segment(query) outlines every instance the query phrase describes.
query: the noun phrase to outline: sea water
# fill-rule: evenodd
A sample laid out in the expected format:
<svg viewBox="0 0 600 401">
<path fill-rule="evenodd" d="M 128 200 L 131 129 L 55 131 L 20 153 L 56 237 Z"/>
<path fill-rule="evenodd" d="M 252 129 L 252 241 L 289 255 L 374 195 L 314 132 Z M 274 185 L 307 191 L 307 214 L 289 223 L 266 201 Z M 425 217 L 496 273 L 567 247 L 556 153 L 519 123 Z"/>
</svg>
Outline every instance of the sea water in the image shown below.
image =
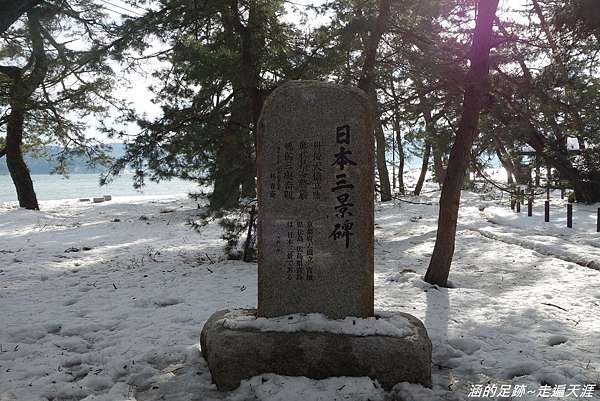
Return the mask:
<svg viewBox="0 0 600 401">
<path fill-rule="evenodd" d="M 66 177 L 59 175 L 41 175 L 31 175 L 38 200 L 51 200 L 98 197 L 106 195 L 119 196 L 152 195 L 165 195 L 186 194 L 192 192 L 200 192 L 200 187 L 196 183 L 179 179 L 166 180 L 156 183 L 148 181 L 144 187 L 138 190 L 133 187 L 133 175 L 124 175 L 117 177 L 109 184 L 100 187 L 100 178 L 98 174 L 73 174 Z M 9 202 L 18 200 L 16 194 L 13 183 L 9 175 L 0 175 L 0 202 Z"/>
</svg>

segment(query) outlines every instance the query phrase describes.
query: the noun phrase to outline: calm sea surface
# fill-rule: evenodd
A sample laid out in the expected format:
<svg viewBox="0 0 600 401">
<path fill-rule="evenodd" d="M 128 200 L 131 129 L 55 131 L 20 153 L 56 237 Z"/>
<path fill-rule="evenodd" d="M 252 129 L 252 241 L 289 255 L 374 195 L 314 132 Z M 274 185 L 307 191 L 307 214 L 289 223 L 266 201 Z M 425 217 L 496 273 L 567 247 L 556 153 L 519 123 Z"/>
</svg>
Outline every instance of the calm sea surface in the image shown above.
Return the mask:
<svg viewBox="0 0 600 401">
<path fill-rule="evenodd" d="M 72 174 L 67 178 L 57 175 L 31 175 L 38 200 L 52 200 L 76 198 L 87 198 L 106 195 L 119 196 L 150 195 L 168 195 L 193 192 L 199 192 L 199 186 L 192 182 L 175 179 L 158 183 L 148 182 L 146 186 L 140 191 L 133 188 L 132 176 L 125 175 L 118 177 L 110 184 L 100 187 L 98 174 Z M 0 202 L 16 201 L 16 194 L 10 175 L 0 175 Z"/>
</svg>

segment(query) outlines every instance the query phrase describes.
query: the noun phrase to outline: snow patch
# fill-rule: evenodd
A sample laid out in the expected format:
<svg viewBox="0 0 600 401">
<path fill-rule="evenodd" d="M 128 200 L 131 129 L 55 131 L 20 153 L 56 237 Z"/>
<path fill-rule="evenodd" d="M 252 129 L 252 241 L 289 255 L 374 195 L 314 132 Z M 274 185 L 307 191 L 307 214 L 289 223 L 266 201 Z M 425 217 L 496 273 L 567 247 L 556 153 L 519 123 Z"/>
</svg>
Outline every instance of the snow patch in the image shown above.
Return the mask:
<svg viewBox="0 0 600 401">
<path fill-rule="evenodd" d="M 404 401 L 421 401 L 425 400 L 432 401 L 441 400 L 442 398 L 436 395 L 434 391 L 421 385 L 404 382 L 398 384 L 392 389 L 392 393 L 397 397 L 393 399 L 398 399 Z"/>
<path fill-rule="evenodd" d="M 314 380 L 303 377 L 290 377 L 271 374 L 265 374 L 242 382 L 241 386 L 227 398 L 231 401 L 246 401 L 250 400 L 263 401 L 284 401 L 297 400 L 308 401 L 341 400 L 364 401 L 385 401 L 384 390 L 367 377 L 337 377 L 320 380 Z"/>
<path fill-rule="evenodd" d="M 251 329 L 265 332 L 269 331 L 280 332 L 297 332 L 301 331 L 314 332 L 325 332 L 357 336 L 385 336 L 404 337 L 413 334 L 412 324 L 401 315 L 386 313 L 378 313 L 376 317 L 363 318 L 349 317 L 342 319 L 330 319 L 321 313 L 295 314 L 272 318 L 257 317 L 245 310 L 236 310 L 228 313 L 222 321 L 224 327 L 231 329 Z"/>
<path fill-rule="evenodd" d="M 26 325 L 18 328 L 14 329 L 9 332 L 9 338 L 11 342 L 17 343 L 22 342 L 20 343 L 32 344 L 46 336 L 48 334 L 48 330 L 42 325 Z"/>
<path fill-rule="evenodd" d="M 521 363 L 515 364 L 505 370 L 505 378 L 510 379 L 517 377 L 530 375 L 537 371 L 540 367 L 540 365 L 534 362 L 523 362 Z"/>
<path fill-rule="evenodd" d="M 466 338 L 456 338 L 452 339 L 449 339 L 448 342 L 452 347 L 461 351 L 469 355 L 473 354 L 481 348 L 481 344 L 477 341 L 472 339 Z"/>
</svg>

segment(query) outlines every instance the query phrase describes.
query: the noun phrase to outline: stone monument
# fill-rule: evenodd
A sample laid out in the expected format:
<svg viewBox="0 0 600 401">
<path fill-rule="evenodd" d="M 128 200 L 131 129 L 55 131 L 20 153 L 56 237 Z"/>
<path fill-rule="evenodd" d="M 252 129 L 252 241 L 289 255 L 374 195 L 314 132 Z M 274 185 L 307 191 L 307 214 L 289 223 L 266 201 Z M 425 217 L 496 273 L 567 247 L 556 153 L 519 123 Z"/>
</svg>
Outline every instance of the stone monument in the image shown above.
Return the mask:
<svg viewBox="0 0 600 401">
<path fill-rule="evenodd" d="M 373 219 L 374 205 L 374 153 L 372 111 L 366 94 L 359 89 L 314 81 L 293 81 L 279 87 L 266 101 L 259 121 L 257 143 L 258 191 L 258 310 L 218 311 L 206 322 L 201 335 L 201 348 L 217 387 L 223 390 L 235 389 L 242 380 L 264 373 L 321 378 L 336 376 L 367 376 L 378 380 L 386 390 L 402 380 L 429 385 L 431 380 L 431 343 L 421 322 L 412 316 L 401 313 L 374 315 Z"/>
<path fill-rule="evenodd" d="M 259 211 L 258 232 L 259 253 L 258 294 L 258 316 L 272 317 L 294 313 L 320 312 L 331 318 L 343 318 L 347 316 L 366 317 L 373 316 L 373 249 L 374 177 L 373 158 L 374 140 L 369 103 L 359 89 L 324 84 L 293 82 L 278 90 L 265 104 L 259 126 L 257 153 Z"/>
</svg>

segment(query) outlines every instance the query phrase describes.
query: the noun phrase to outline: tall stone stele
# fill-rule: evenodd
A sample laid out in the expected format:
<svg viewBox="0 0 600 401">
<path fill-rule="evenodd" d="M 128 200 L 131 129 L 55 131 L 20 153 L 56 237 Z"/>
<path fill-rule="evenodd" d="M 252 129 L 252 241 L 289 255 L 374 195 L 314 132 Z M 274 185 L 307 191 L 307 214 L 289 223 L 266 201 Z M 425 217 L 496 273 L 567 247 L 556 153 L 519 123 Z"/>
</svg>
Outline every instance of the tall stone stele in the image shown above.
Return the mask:
<svg viewBox="0 0 600 401">
<path fill-rule="evenodd" d="M 378 380 L 387 390 L 398 382 L 407 381 L 429 385 L 431 380 L 431 343 L 421 322 L 412 316 L 401 313 L 383 318 L 374 314 L 374 264 L 373 251 L 374 219 L 374 169 L 373 114 L 368 97 L 360 89 L 314 81 L 293 81 L 280 86 L 266 101 L 259 121 L 257 137 L 258 199 L 258 310 L 217 311 L 206 323 L 201 333 L 201 348 L 217 387 L 224 390 L 235 389 L 242 380 L 264 373 L 309 377 L 319 379 L 334 376 L 368 376 Z M 309 323 L 305 331 L 290 331 L 286 319 L 298 323 L 302 313 L 309 322 L 314 313 L 325 315 L 330 329 L 314 329 Z M 372 331 L 368 335 L 343 327 L 348 317 L 361 327 L 389 327 L 400 324 L 401 329 Z"/>
<path fill-rule="evenodd" d="M 373 222 L 374 205 L 373 128 L 370 104 L 363 91 L 355 88 L 322 83 L 295 81 L 282 86 L 265 103 L 258 129 L 257 152 L 259 218 L 258 227 L 259 258 L 258 263 L 258 316 L 270 317 L 296 313 L 318 312 L 333 318 L 374 316 Z"/>
</svg>

